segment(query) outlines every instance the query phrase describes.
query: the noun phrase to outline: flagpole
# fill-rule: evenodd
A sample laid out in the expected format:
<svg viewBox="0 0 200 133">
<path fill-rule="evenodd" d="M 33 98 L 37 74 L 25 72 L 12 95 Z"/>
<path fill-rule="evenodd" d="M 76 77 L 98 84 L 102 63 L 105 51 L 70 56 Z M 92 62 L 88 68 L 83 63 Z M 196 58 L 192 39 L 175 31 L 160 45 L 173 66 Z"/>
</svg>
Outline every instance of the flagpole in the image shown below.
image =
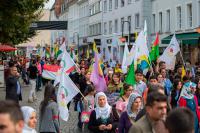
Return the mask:
<svg viewBox="0 0 200 133">
<path fill-rule="evenodd" d="M 184 69 L 186 67 L 185 64 L 182 53 L 182 48 L 181 48 L 180 52 L 181 60 L 182 58 Z M 181 41 L 181 46 L 182 44 L 182 39 Z"/>
</svg>

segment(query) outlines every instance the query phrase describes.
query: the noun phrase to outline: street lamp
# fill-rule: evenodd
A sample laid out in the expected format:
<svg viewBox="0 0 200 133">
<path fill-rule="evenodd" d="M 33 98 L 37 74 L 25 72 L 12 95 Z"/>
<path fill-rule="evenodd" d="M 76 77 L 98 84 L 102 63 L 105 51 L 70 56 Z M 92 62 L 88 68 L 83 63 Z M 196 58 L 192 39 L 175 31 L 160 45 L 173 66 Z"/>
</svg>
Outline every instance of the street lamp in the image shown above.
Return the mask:
<svg viewBox="0 0 200 133">
<path fill-rule="evenodd" d="M 131 26 L 130 21 L 122 21 L 122 39 L 123 37 L 123 33 L 124 27 L 124 23 L 127 22 L 129 27 L 128 26 L 129 31 L 128 42 L 129 45 L 130 43 L 130 38 Z"/>
<path fill-rule="evenodd" d="M 79 33 L 78 32 L 74 32 L 73 35 L 73 43 L 74 45 L 75 41 L 74 37 L 75 39 L 75 33 L 77 36 L 77 48 L 78 46 L 77 51 L 79 55 Z"/>
</svg>

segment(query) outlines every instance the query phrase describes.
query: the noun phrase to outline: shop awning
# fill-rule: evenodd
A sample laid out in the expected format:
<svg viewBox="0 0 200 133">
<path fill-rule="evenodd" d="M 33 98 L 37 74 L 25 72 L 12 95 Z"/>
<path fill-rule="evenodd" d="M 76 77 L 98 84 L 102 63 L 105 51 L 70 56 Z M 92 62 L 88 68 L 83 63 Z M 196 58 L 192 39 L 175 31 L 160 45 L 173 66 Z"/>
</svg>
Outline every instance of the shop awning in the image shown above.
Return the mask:
<svg viewBox="0 0 200 133">
<path fill-rule="evenodd" d="M 194 32 L 190 32 L 192 33 L 188 33 L 176 34 L 177 41 L 178 40 L 183 44 L 198 45 L 199 44 L 200 34 L 200 33 Z M 174 34 L 171 35 L 166 37 L 161 40 L 162 44 L 169 44 L 171 39 L 173 35 Z"/>
<path fill-rule="evenodd" d="M 0 43 L 0 52 L 9 52 L 17 50 L 17 48 L 12 47 L 8 45 L 1 45 Z"/>
</svg>

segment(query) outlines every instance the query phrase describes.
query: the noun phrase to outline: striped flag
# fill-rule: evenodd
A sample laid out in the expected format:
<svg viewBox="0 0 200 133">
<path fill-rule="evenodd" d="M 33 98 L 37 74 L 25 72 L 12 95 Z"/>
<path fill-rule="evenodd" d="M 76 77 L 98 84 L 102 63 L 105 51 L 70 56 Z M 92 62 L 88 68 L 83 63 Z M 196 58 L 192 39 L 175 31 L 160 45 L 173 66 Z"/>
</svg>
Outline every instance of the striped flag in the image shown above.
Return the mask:
<svg viewBox="0 0 200 133">
<path fill-rule="evenodd" d="M 60 68 L 60 66 L 56 65 L 50 65 L 44 64 L 43 68 L 42 77 L 47 79 L 54 80 L 56 79 L 57 73 Z"/>
</svg>

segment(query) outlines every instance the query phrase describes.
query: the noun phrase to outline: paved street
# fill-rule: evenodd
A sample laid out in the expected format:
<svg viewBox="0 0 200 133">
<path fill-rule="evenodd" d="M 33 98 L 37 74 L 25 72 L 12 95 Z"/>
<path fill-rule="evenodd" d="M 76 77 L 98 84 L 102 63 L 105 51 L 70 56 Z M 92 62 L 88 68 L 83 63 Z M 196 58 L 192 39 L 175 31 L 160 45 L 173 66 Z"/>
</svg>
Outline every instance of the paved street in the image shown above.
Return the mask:
<svg viewBox="0 0 200 133">
<path fill-rule="evenodd" d="M 65 121 L 60 120 L 61 125 L 61 129 L 62 133 L 78 133 L 81 131 L 78 131 L 77 126 L 77 119 L 78 113 L 73 110 L 74 108 L 74 106 L 73 101 L 70 107 L 70 114 L 68 122 L 63 122 Z M 21 104 L 19 105 L 25 105 L 30 106 L 37 110 L 37 114 L 40 114 L 38 113 L 39 111 L 39 105 L 41 101 L 43 98 L 44 89 L 43 87 L 43 91 L 40 91 L 36 93 L 37 95 L 38 100 L 36 102 L 32 103 L 28 103 L 28 98 L 30 86 L 22 86 L 23 88 L 23 101 L 19 103 Z M 0 88 L 0 100 L 4 100 L 5 98 L 5 88 Z M 37 132 L 38 130 L 38 125 L 37 127 Z"/>
</svg>

